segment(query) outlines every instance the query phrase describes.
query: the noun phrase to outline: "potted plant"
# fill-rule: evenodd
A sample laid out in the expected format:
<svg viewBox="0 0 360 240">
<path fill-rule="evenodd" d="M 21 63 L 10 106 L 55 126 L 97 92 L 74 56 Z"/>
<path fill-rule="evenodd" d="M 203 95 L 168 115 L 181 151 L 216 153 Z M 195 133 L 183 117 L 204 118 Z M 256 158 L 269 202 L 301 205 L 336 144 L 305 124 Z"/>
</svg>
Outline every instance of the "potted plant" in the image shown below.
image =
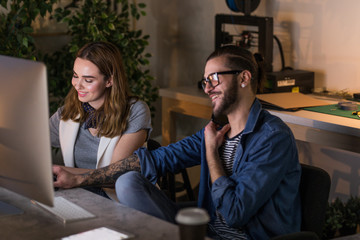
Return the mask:
<svg viewBox="0 0 360 240">
<path fill-rule="evenodd" d="M 0 47 L 0 54 L 26 58 L 43 61 L 47 65 L 48 73 L 48 82 L 50 101 L 50 113 L 54 112 L 61 104 L 71 85 L 72 67 L 76 52 L 86 43 L 93 41 L 109 41 L 118 46 L 122 53 L 131 91 L 147 103 L 153 113 L 155 108 L 151 105 L 158 97 L 157 87 L 152 86 L 153 78 L 146 67 L 149 63 L 150 54 L 144 52 L 148 42 L 149 35 L 142 35 L 142 30 L 131 29 L 131 20 L 137 20 L 145 14 L 145 4 L 135 4 L 126 0 L 116 0 L 112 1 L 94 0 L 81 1 L 73 0 L 71 5 L 66 8 L 58 8 L 53 11 L 53 5 L 57 0 L 36 1 L 30 0 L 13 0 L 10 4 L 10 10 L 7 10 L 7 0 L 0 0 L 1 6 L 5 9 L 0 16 L 0 39 L 2 43 Z M 35 48 L 34 41 L 31 35 L 33 31 L 31 24 L 39 16 L 43 17 L 47 12 L 52 13 L 51 17 L 60 22 L 66 22 L 68 26 L 68 33 L 71 37 L 70 42 L 60 50 L 50 54 L 42 54 Z"/>
<path fill-rule="evenodd" d="M 33 38 L 31 35 L 34 31 L 31 25 L 34 20 L 39 16 L 44 17 L 47 12 L 51 13 L 53 4 L 58 0 L 35 1 L 31 0 L 11 0 L 8 7 L 8 0 L 0 0 L 0 54 L 5 55 L 35 60 L 39 58 L 39 52 L 35 47 Z"/>
<path fill-rule="evenodd" d="M 342 226 L 339 230 L 340 235 L 343 236 L 351 235 L 356 233 L 357 223 L 357 218 L 356 209 L 353 208 L 357 205 L 354 198 L 350 198 L 350 199 L 341 206 L 340 205 L 340 210 L 342 213 Z"/>
<path fill-rule="evenodd" d="M 360 198 L 355 196 L 351 196 L 344 205 L 343 212 L 343 227 L 339 230 L 341 235 L 344 236 L 348 235 L 355 234 L 358 226 L 360 223 Z"/>
<path fill-rule="evenodd" d="M 342 208 L 343 204 L 341 200 L 337 198 L 334 202 L 328 204 L 326 212 L 325 222 L 323 232 L 323 239 L 331 239 L 333 238 L 339 234 L 338 232 L 341 227 L 342 229 L 342 212 L 340 209 Z"/>
<path fill-rule="evenodd" d="M 355 234 L 360 223 L 360 198 L 352 196 L 345 202 L 344 202 L 337 198 L 333 202 L 328 204 L 326 215 L 326 219 L 323 233 L 324 233 L 323 239 L 331 239 L 335 237 L 350 235 Z"/>
</svg>

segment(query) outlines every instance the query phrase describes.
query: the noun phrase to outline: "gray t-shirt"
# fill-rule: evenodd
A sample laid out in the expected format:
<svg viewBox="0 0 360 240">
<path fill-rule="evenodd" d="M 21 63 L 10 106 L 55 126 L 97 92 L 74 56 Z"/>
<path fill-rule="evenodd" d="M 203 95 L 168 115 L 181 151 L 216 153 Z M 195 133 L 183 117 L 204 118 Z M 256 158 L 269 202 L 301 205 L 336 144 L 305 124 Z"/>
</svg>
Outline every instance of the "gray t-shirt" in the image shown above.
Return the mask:
<svg viewBox="0 0 360 240">
<path fill-rule="evenodd" d="M 85 129 L 84 124 L 81 124 L 75 144 L 74 149 L 74 156 L 75 166 L 79 168 L 95 169 L 96 167 L 98 147 L 99 147 L 100 137 L 92 135 L 89 130 Z M 148 130 L 147 138 L 149 138 L 152 129 L 151 124 L 151 116 L 150 111 L 146 103 L 139 100 L 131 105 L 127 127 L 123 134 L 135 133 L 143 129 Z M 59 108 L 56 113 L 53 114 L 50 119 L 50 132 L 51 144 L 53 147 L 60 148 L 59 133 L 59 127 L 61 112 L 61 108 Z"/>
</svg>

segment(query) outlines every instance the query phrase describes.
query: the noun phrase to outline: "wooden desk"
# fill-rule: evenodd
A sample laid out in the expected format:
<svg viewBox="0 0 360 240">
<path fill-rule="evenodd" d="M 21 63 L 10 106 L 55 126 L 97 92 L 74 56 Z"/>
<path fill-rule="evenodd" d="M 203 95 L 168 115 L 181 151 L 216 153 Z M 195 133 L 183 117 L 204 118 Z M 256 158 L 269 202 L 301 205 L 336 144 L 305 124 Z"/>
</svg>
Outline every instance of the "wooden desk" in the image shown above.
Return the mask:
<svg viewBox="0 0 360 240">
<path fill-rule="evenodd" d="M 335 116 L 303 110 L 293 112 L 268 110 L 273 114 L 281 118 L 292 130 L 296 139 L 302 141 L 314 143 L 353 152 L 360 153 L 360 120 Z M 200 90 L 195 87 L 180 87 L 174 88 L 160 89 L 159 93 L 162 98 L 162 144 L 166 145 L 176 140 L 176 127 L 173 113 L 179 113 L 200 118 L 210 119 L 212 109 L 210 99 Z"/>
<path fill-rule="evenodd" d="M 28 199 L 0 187 L 0 200 L 11 204 L 22 209 L 25 213 L 20 215 L 6 216 L 0 218 L 0 230 L 1 234 L 0 238 L 10 240 L 17 239 L 21 240 L 26 239 L 44 239 L 48 240 L 61 238 L 85 231 L 100 227 L 107 227 L 116 230 L 136 234 L 134 239 L 149 240 L 158 240 L 179 239 L 177 225 L 172 224 L 127 207 L 120 204 L 79 188 L 78 189 L 60 190 L 55 192 L 55 196 L 62 196 L 96 215 L 96 218 L 72 222 L 64 224 L 52 214 L 34 204 Z"/>
</svg>

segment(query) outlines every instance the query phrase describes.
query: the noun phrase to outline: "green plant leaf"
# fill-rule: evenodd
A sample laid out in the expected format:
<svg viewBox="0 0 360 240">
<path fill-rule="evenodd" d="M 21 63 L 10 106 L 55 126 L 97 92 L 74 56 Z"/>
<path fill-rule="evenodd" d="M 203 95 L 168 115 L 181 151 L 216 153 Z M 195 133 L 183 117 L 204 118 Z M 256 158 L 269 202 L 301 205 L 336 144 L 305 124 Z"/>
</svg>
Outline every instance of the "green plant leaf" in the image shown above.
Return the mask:
<svg viewBox="0 0 360 240">
<path fill-rule="evenodd" d="M 108 15 L 104 12 L 101 13 L 101 18 L 105 19 L 108 18 Z"/>
<path fill-rule="evenodd" d="M 78 47 L 77 45 L 73 45 L 72 47 L 71 45 L 70 52 L 73 53 L 77 52 L 79 48 Z"/>
<path fill-rule="evenodd" d="M 22 45 L 27 48 L 28 46 L 28 38 L 24 37 L 22 40 Z"/>
<path fill-rule="evenodd" d="M 115 27 L 113 23 L 109 23 L 108 26 L 109 29 L 111 30 L 115 30 Z"/>
</svg>

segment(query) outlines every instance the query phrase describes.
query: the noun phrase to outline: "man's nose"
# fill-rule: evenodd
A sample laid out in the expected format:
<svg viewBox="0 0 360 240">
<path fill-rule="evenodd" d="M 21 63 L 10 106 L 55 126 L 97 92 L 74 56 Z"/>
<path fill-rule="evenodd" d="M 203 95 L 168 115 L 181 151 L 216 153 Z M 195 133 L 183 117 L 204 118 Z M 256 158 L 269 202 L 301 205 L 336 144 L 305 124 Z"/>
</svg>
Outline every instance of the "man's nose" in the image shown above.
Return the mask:
<svg viewBox="0 0 360 240">
<path fill-rule="evenodd" d="M 211 84 L 210 82 L 206 82 L 204 91 L 206 94 L 210 94 L 208 93 L 214 88 Z"/>
</svg>

